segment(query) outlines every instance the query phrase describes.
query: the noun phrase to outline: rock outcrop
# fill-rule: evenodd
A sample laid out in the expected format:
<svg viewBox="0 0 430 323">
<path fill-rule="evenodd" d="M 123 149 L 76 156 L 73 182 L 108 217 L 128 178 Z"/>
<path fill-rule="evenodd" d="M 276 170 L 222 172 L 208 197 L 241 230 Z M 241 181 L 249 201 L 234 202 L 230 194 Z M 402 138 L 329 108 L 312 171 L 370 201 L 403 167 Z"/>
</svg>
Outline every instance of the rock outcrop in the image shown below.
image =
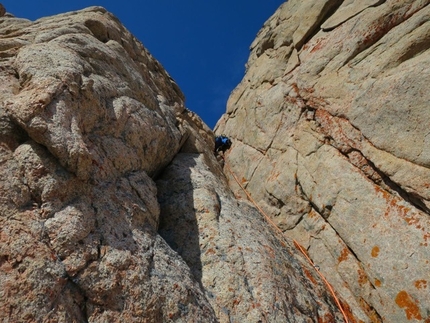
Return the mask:
<svg viewBox="0 0 430 323">
<path fill-rule="evenodd" d="M 216 133 L 229 135 L 234 143 L 225 160 L 256 202 L 277 224 L 287 238 L 297 239 L 308 251 L 311 257 L 352 310 L 356 322 L 428 322 L 430 318 L 430 247 L 430 113 L 428 85 L 430 81 L 430 8 L 428 0 L 344 1 L 305 1 L 291 0 L 281 6 L 262 28 L 252 46 L 246 74 L 229 99 L 226 113 L 217 124 Z M 230 173 L 226 170 L 232 189 L 238 194 L 244 195 Z"/>
<path fill-rule="evenodd" d="M 33 22 L 7 14 L 0 19 L 0 252 L 0 321 L 5 322 L 329 322 L 342 320 L 342 314 L 323 282 L 290 241 L 277 234 L 262 218 L 256 208 L 245 200 L 236 199 L 213 153 L 213 134 L 196 115 L 185 108 L 183 95 L 163 68 L 114 16 L 98 6 L 83 10 L 41 19 Z"/>
<path fill-rule="evenodd" d="M 157 233 L 160 210 L 154 177 L 171 161 L 179 150 L 186 130 L 177 128 L 176 115 L 184 111 L 182 94 L 157 61 L 103 8 L 94 7 L 87 10 L 41 19 L 35 22 L 9 17 L 2 19 L 1 86 L 1 255 L 1 292 L 0 311 L 3 322 L 128 322 L 139 321 L 156 322 L 180 317 L 185 321 L 198 317 L 208 322 L 215 321 L 212 308 L 184 262 Z"/>
</svg>

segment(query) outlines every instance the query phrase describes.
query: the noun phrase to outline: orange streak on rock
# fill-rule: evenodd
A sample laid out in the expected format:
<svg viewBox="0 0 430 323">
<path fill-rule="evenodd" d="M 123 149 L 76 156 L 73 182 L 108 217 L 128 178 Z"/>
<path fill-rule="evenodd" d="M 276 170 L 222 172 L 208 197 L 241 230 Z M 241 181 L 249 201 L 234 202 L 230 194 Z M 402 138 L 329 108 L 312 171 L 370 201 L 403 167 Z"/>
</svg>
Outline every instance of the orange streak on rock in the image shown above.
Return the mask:
<svg viewBox="0 0 430 323">
<path fill-rule="evenodd" d="M 375 278 L 374 284 L 376 287 L 380 287 L 382 284 L 380 280 L 376 279 Z"/>
<path fill-rule="evenodd" d="M 347 248 L 345 247 L 342 251 L 340 256 L 338 257 L 338 261 L 339 263 L 347 259 L 349 254 L 349 252 Z"/>
<path fill-rule="evenodd" d="M 372 249 L 371 254 L 373 258 L 378 257 L 380 250 L 378 246 L 374 246 Z"/>
<path fill-rule="evenodd" d="M 416 285 L 414 286 L 418 289 L 426 289 L 427 287 L 427 281 L 425 280 L 417 280 L 414 285 Z"/>
<path fill-rule="evenodd" d="M 414 319 L 421 320 L 422 320 L 422 317 L 418 306 L 416 302 L 406 291 L 402 290 L 403 291 L 400 291 L 396 297 L 395 301 L 396 303 L 399 307 L 404 309 L 408 320 Z"/>
<path fill-rule="evenodd" d="M 359 270 L 358 268 L 358 283 L 362 286 L 368 283 L 368 279 L 366 274 L 364 270 L 360 268 Z"/>
</svg>

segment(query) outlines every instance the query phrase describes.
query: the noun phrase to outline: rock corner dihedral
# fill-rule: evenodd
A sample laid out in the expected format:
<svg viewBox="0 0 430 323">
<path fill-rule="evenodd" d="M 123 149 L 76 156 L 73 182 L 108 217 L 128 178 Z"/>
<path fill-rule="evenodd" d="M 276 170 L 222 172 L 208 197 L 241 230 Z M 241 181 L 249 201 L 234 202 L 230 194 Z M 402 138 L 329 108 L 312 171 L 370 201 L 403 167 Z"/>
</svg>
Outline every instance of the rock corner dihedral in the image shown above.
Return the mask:
<svg viewBox="0 0 430 323">
<path fill-rule="evenodd" d="M 315 276 L 312 287 L 307 280 L 312 270 L 288 243 L 280 242 L 256 210 L 250 204 L 235 197 L 214 154 L 214 135 L 198 116 L 184 107 L 184 96 L 163 68 L 114 16 L 101 7 L 91 8 L 33 21 L 9 16 L 0 18 L 0 238 L 0 321 L 9 322 L 70 322 L 230 322 L 289 321 L 293 319 L 342 318 L 321 281 Z M 223 151 L 231 145 L 227 139 L 218 148 Z"/>
</svg>

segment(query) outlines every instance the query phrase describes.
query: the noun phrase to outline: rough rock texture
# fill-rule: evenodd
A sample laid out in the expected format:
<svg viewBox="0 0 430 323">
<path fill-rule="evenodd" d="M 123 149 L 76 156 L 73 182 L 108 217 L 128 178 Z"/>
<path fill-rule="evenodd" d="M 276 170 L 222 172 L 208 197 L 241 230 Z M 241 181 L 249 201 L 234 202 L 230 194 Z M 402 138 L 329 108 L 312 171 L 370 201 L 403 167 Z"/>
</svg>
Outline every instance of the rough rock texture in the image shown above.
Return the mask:
<svg viewBox="0 0 430 323">
<path fill-rule="evenodd" d="M 210 322 L 215 321 L 213 310 L 200 287 L 192 277 L 186 264 L 157 233 L 160 209 L 156 196 L 157 188 L 151 177 L 164 168 L 179 150 L 186 130 L 177 128 L 175 115 L 184 111 L 182 95 L 163 69 L 116 19 L 102 8 L 95 7 L 80 12 L 61 15 L 32 22 L 21 19 L 6 17 L 1 22 L 1 146 L 1 209 L 0 262 L 1 268 L 0 311 L 3 322 L 143 322 L 157 322 L 171 319 L 189 321 L 198 318 Z"/>
<path fill-rule="evenodd" d="M 343 318 L 332 297 L 315 272 L 290 242 L 277 235 L 251 204 L 236 200 L 213 153 L 213 134 L 196 115 L 185 109 L 181 92 L 163 68 L 115 18 L 98 6 L 80 11 L 41 19 L 34 22 L 7 15 L 0 20 L 0 321 L 5 322 L 338 322 Z"/>
<path fill-rule="evenodd" d="M 307 322 L 307 318 L 328 322 L 342 319 L 335 304 L 326 301 L 332 297 L 323 285 L 322 289 L 313 276 L 313 271 L 292 246 L 276 237 L 257 211 L 245 202 L 238 203 L 217 170 L 213 170 L 213 161 L 206 160 L 206 155 L 191 153 L 180 153 L 167 168 L 162 177 L 158 180 L 162 219 L 160 225 L 160 233 L 174 250 L 178 252 L 189 266 L 193 275 L 203 288 L 220 322 Z"/>
<path fill-rule="evenodd" d="M 217 124 L 216 132 L 230 136 L 234 143 L 226 158 L 227 162 L 255 200 L 283 231 L 285 236 L 296 239 L 307 248 L 313 260 L 349 305 L 357 322 L 430 322 L 430 247 L 430 113 L 428 85 L 430 81 L 430 8 L 428 0 L 346 1 L 333 0 L 319 1 L 289 0 L 266 23 L 253 43 L 245 77 L 229 98 L 226 113 Z M 244 195 L 227 170 L 232 190 Z"/>
<path fill-rule="evenodd" d="M 2 4 L 0 4 L 0 17 L 3 17 L 5 15 L 6 11 L 6 10 Z"/>
</svg>

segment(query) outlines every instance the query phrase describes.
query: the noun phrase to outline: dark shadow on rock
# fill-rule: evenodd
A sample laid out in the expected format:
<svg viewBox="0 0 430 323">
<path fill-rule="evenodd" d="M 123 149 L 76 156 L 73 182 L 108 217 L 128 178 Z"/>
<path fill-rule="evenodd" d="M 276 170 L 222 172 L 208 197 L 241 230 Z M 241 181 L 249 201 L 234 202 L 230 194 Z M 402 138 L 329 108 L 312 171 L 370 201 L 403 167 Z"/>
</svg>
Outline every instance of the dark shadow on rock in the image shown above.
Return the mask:
<svg viewBox="0 0 430 323">
<path fill-rule="evenodd" d="M 192 169 L 196 164 L 195 160 L 200 155 L 193 153 L 179 153 L 161 175 L 157 180 L 158 194 L 158 198 L 161 210 L 159 228 L 158 232 L 165 240 L 173 250 L 174 250 L 182 257 L 189 267 L 191 272 L 196 280 L 201 286 L 202 271 L 201 254 L 199 240 L 199 232 L 196 213 L 193 196 L 194 189 L 191 173 Z"/>
</svg>

